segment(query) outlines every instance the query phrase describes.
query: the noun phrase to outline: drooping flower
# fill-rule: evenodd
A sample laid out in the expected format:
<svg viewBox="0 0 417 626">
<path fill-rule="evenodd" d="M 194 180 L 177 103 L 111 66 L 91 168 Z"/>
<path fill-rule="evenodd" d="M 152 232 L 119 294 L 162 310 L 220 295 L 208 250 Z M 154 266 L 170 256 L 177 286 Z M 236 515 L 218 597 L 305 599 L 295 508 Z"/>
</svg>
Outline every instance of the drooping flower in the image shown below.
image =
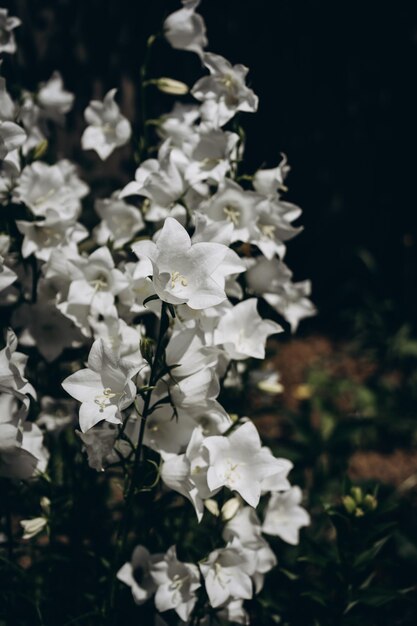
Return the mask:
<svg viewBox="0 0 417 626">
<path fill-rule="evenodd" d="M 206 29 L 204 21 L 201 15 L 197 14 L 195 10 L 200 3 L 200 0 L 182 0 L 183 7 L 168 16 L 164 23 L 164 35 L 174 49 L 193 51 L 202 57 L 203 53 L 203 49 L 207 44 Z"/>
</svg>

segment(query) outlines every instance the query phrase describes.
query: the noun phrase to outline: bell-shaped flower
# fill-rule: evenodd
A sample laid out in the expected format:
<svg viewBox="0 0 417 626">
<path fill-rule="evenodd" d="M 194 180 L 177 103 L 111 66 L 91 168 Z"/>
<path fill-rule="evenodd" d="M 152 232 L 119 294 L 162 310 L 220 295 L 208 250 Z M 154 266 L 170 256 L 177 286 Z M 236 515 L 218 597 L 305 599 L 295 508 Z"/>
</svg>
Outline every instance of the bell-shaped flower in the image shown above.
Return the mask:
<svg viewBox="0 0 417 626">
<path fill-rule="evenodd" d="M 182 0 L 183 7 L 168 16 L 164 23 L 164 33 L 165 37 L 174 49 L 191 51 L 197 53 L 201 58 L 203 54 L 203 48 L 207 45 L 206 28 L 203 18 L 198 14 L 194 12 L 200 3 L 200 0 Z"/>
<path fill-rule="evenodd" d="M 38 92 L 37 97 L 38 104 L 41 106 L 43 115 L 55 121 L 60 122 L 65 114 L 71 110 L 74 102 L 74 94 L 65 90 L 61 74 L 57 71 L 55 71 L 47 82 L 41 85 Z"/>
<path fill-rule="evenodd" d="M 232 519 L 228 521 L 223 530 L 223 539 L 230 542 L 234 540 L 238 541 L 244 548 L 251 551 L 251 556 L 253 567 L 251 577 L 255 585 L 256 593 L 260 591 L 263 585 L 264 575 L 276 565 L 277 560 L 267 541 L 262 536 L 261 523 L 254 509 L 250 507 L 243 507 L 236 513 Z"/>
<path fill-rule="evenodd" d="M 294 486 L 289 490 L 282 493 L 272 493 L 266 509 L 262 530 L 266 534 L 280 537 L 284 541 L 294 546 L 299 543 L 299 534 L 300 528 L 310 525 L 310 517 L 306 510 L 300 506 L 302 499 L 302 494 L 301 490 L 298 486 Z"/>
<path fill-rule="evenodd" d="M 16 52 L 16 45 L 15 38 L 13 30 L 21 24 L 20 18 L 14 17 L 8 17 L 8 9 L 2 8 L 0 10 L 0 53 L 3 52 L 7 53 L 12 54 Z"/>
<path fill-rule="evenodd" d="M 262 258 L 257 260 L 248 270 L 246 276 L 249 291 L 257 295 L 261 295 L 269 304 L 289 322 L 292 332 L 296 330 L 300 321 L 305 318 L 315 315 L 316 309 L 308 297 L 311 292 L 311 284 L 309 280 L 296 283 L 292 283 L 292 273 L 284 263 L 277 259 L 266 260 Z"/>
<path fill-rule="evenodd" d="M 169 215 L 185 214 L 184 206 L 178 202 L 185 192 L 186 187 L 184 179 L 177 165 L 172 158 L 172 153 L 168 152 L 161 148 L 158 161 L 151 159 L 143 163 L 136 172 L 134 181 L 128 184 L 119 194 L 121 198 L 133 195 L 139 195 L 145 198 L 142 209 L 146 221 L 158 222 L 164 219 Z"/>
<path fill-rule="evenodd" d="M 210 107 L 210 118 L 217 126 L 222 126 L 234 116 L 237 111 L 256 112 L 258 105 L 258 98 L 251 89 L 246 86 L 245 81 L 248 72 L 248 68 L 240 64 L 233 66 L 222 56 L 212 53 L 204 53 L 203 62 L 209 71 L 211 75 L 199 79 L 192 89 L 193 96 L 200 101 L 215 104 L 215 108 Z"/>
<path fill-rule="evenodd" d="M 194 186 L 203 181 L 213 185 L 217 185 L 224 181 L 226 175 L 231 169 L 231 162 L 236 156 L 236 149 L 239 139 L 238 135 L 229 131 L 225 132 L 220 129 L 212 129 L 210 128 L 199 135 L 198 140 L 193 147 L 190 154 L 189 161 L 184 170 L 184 175 L 189 185 Z"/>
<path fill-rule="evenodd" d="M 253 231 L 257 217 L 256 207 L 264 199 L 261 195 L 255 192 L 245 190 L 235 182 L 229 179 L 225 179 L 217 192 L 208 200 L 202 203 L 199 207 L 199 211 L 205 214 L 210 220 L 218 222 L 228 222 L 233 226 L 231 242 L 240 241 L 246 242 L 250 240 L 252 231 Z"/>
<path fill-rule="evenodd" d="M 67 393 L 82 403 L 79 415 L 81 432 L 85 432 L 101 421 L 105 420 L 112 423 L 121 423 L 120 412 L 133 403 L 135 396 L 136 387 L 131 379 L 133 373 L 130 365 L 118 360 L 101 339 L 95 341 L 91 349 L 88 359 L 88 368 L 82 369 L 66 378 L 62 384 Z"/>
<path fill-rule="evenodd" d="M 86 109 L 84 115 L 88 125 L 83 134 L 81 140 L 83 150 L 94 149 L 102 160 L 106 160 L 114 150 L 116 148 L 124 145 L 129 141 L 131 134 L 131 127 L 130 123 L 121 113 L 119 107 L 115 101 L 116 89 L 111 89 L 105 96 L 103 101 L 92 100 Z"/>
<path fill-rule="evenodd" d="M 251 233 L 249 240 L 253 245 L 256 245 L 266 258 L 272 259 L 276 254 L 282 258 L 285 254 L 286 250 L 285 242 L 291 239 L 300 233 L 304 229 L 301 227 L 296 227 L 292 226 L 291 222 L 301 215 L 301 209 L 293 204 L 277 200 L 264 199 L 257 206 L 257 216 L 256 223 Z"/>
<path fill-rule="evenodd" d="M 202 428 L 198 427 L 194 429 L 185 453 L 180 455 L 164 455 L 164 461 L 161 470 L 161 478 L 166 485 L 184 496 L 193 504 L 197 515 L 198 521 L 201 521 L 204 510 L 203 500 L 212 496 L 215 493 L 209 489 L 207 483 L 207 451 L 203 449 L 202 444 L 205 440 Z"/>
<path fill-rule="evenodd" d="M 134 549 L 130 562 L 124 564 L 117 573 L 117 578 L 122 582 L 131 588 L 132 593 L 134 600 L 138 605 L 142 604 L 152 596 L 156 589 L 156 585 L 151 574 L 151 569 L 153 565 L 163 558 L 163 554 L 157 554 L 151 555 L 145 546 L 139 545 Z"/>
<path fill-rule="evenodd" d="M 199 243 L 193 244 L 186 230 L 174 218 L 167 218 L 156 242 L 146 241 L 141 241 L 133 245 L 132 249 L 139 258 L 146 257 L 152 262 L 153 270 L 153 282 L 156 293 L 163 301 L 173 304 L 185 303 L 192 309 L 202 309 L 218 304 L 227 298 L 224 289 L 221 283 L 223 270 L 228 273 L 245 271 L 244 265 L 236 254 L 224 245 L 215 243 Z"/>
<path fill-rule="evenodd" d="M 262 359 L 265 357 L 265 345 L 267 337 L 273 334 L 279 333 L 283 330 L 278 324 L 270 320 L 263 320 L 259 315 L 257 311 L 257 298 L 252 298 L 239 303 L 226 313 L 221 319 L 217 327 L 214 332 L 214 343 L 217 345 L 222 345 L 224 349 L 231 358 L 237 360 L 245 359 L 251 357 Z"/>
<path fill-rule="evenodd" d="M 174 609 L 181 619 L 185 621 L 189 618 L 198 598 L 194 592 L 201 587 L 199 570 L 197 566 L 191 563 L 185 563 L 178 560 L 175 546 L 171 546 L 165 555 L 163 559 L 153 564 L 151 571 L 151 576 L 156 586 L 155 603 L 157 610 L 162 612 L 170 609 Z"/>
<path fill-rule="evenodd" d="M 206 590 L 209 598 L 210 604 L 215 608 L 220 606 L 225 603 L 230 599 L 251 599 L 253 595 L 252 583 L 250 575 L 252 571 L 253 567 L 247 550 L 237 542 L 233 542 L 224 548 L 217 549 L 210 553 L 206 559 L 199 564 L 205 583 Z"/>
<path fill-rule="evenodd" d="M 258 505 L 262 489 L 262 483 L 264 479 L 276 473 L 281 467 L 280 461 L 272 456 L 269 451 L 261 447 L 261 443 L 258 432 L 254 424 L 249 421 L 236 429 L 228 436 L 216 436 L 208 437 L 204 442 L 203 447 L 207 449 L 209 457 L 209 466 L 207 470 L 207 484 L 210 490 L 214 491 L 224 486 L 236 492 L 249 504 L 254 508 Z"/>
<path fill-rule="evenodd" d="M 283 184 L 290 170 L 290 166 L 288 164 L 286 155 L 282 153 L 282 160 L 276 168 L 266 169 L 261 169 L 255 172 L 252 183 L 254 188 L 260 193 L 266 196 L 275 198 L 279 197 L 279 191 L 287 191 L 287 187 Z"/>
<path fill-rule="evenodd" d="M 88 193 L 88 187 L 79 178 L 76 173 L 75 166 L 67 160 L 62 160 L 53 165 L 49 165 L 38 160 L 24 168 L 14 191 L 14 201 L 24 203 L 36 217 L 46 217 L 48 210 L 54 210 L 61 220 L 75 220 L 79 215 L 81 208 L 80 200 Z"/>
<path fill-rule="evenodd" d="M 145 226 L 142 217 L 141 212 L 135 207 L 118 198 L 116 193 L 110 198 L 97 200 L 95 204 L 95 210 L 101 219 L 100 224 L 93 231 L 94 237 L 99 245 L 104 245 L 111 241 L 114 249 L 122 248 L 125 244 L 132 240 L 139 231 L 143 230 Z"/>
<path fill-rule="evenodd" d="M 0 160 L 5 162 L 6 167 L 11 157 L 11 153 L 18 150 L 24 143 L 26 139 L 26 132 L 16 123 L 9 121 L 0 121 Z M 8 165 L 13 166 L 13 160 Z"/>
<path fill-rule="evenodd" d="M 25 236 L 22 243 L 22 256 L 26 258 L 33 254 L 39 259 L 44 261 L 48 261 L 52 252 L 58 248 L 69 247 L 76 251 L 77 249 L 77 244 L 88 236 L 88 230 L 81 224 L 72 219 L 64 221 L 60 215 L 53 209 L 47 209 L 45 212 L 45 220 L 33 221 L 16 220 L 17 229 Z"/>
</svg>

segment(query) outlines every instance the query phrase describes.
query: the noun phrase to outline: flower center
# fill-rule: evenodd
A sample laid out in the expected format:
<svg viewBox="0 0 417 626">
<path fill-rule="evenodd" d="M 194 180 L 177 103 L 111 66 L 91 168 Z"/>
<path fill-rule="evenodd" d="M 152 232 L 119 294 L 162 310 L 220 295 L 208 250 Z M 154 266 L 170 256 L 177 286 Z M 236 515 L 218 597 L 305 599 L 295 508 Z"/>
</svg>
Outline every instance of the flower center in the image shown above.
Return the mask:
<svg viewBox="0 0 417 626">
<path fill-rule="evenodd" d="M 266 238 L 273 239 L 275 235 L 275 226 L 271 224 L 264 224 L 259 226 L 261 232 Z"/>
<path fill-rule="evenodd" d="M 107 277 L 104 275 L 99 275 L 94 279 L 89 282 L 93 286 L 95 291 L 99 291 L 104 290 L 108 288 L 108 284 Z"/>
<path fill-rule="evenodd" d="M 226 467 L 224 473 L 224 478 L 230 488 L 231 488 L 240 480 L 240 475 L 238 469 L 241 464 L 235 462 L 230 459 L 226 459 Z"/>
<path fill-rule="evenodd" d="M 236 207 L 230 206 L 226 206 L 223 208 L 223 212 L 228 220 L 234 224 L 234 226 L 239 226 L 240 211 L 235 208 Z"/>
<path fill-rule="evenodd" d="M 40 196 L 33 201 L 33 205 L 36 206 L 42 205 L 45 202 L 55 195 L 57 189 L 51 188 L 44 195 Z"/>
<path fill-rule="evenodd" d="M 171 272 L 171 289 L 175 288 L 176 284 L 180 282 L 180 285 L 184 287 L 188 286 L 188 281 L 186 277 L 185 277 L 177 271 L 173 271 L 175 272 Z"/>
<path fill-rule="evenodd" d="M 111 399 L 115 397 L 117 394 L 112 392 L 111 388 L 109 387 L 104 389 L 103 390 L 102 394 L 100 394 L 96 395 L 94 401 L 99 407 L 99 412 L 103 412 L 106 406 L 107 406 L 111 403 Z"/>
</svg>

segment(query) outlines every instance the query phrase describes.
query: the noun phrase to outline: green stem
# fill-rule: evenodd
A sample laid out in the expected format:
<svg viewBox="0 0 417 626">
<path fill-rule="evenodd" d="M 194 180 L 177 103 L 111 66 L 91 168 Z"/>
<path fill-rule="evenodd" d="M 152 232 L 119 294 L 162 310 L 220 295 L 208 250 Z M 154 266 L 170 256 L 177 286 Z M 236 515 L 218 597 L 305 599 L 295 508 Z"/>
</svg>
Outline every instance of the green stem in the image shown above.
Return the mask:
<svg viewBox="0 0 417 626">
<path fill-rule="evenodd" d="M 142 139 L 140 143 L 139 154 L 140 152 L 140 161 L 146 160 L 148 153 L 149 139 L 148 135 L 149 128 L 147 122 L 147 106 L 146 89 L 148 81 L 148 74 L 151 51 L 153 45 L 157 38 L 155 35 L 151 35 L 147 41 L 144 61 L 140 70 L 140 109 L 142 132 Z"/>
<path fill-rule="evenodd" d="M 150 388 L 146 393 L 144 401 L 144 405 L 140 416 L 140 425 L 132 472 L 125 502 L 125 514 L 121 521 L 117 537 L 117 541 L 114 565 L 118 567 L 120 556 L 125 552 L 129 528 L 133 512 L 133 500 L 139 480 L 146 420 L 150 412 L 150 404 L 153 388 L 157 381 L 159 376 L 159 363 L 163 348 L 163 340 L 169 325 L 169 320 L 167 310 L 167 304 L 162 301 L 161 308 L 161 317 L 157 342 L 155 352 L 152 361 L 149 383 Z M 115 567 L 113 567 L 111 574 L 112 577 L 107 616 L 108 623 L 111 624 L 115 611 L 116 592 L 117 588 L 116 584 Z"/>
</svg>

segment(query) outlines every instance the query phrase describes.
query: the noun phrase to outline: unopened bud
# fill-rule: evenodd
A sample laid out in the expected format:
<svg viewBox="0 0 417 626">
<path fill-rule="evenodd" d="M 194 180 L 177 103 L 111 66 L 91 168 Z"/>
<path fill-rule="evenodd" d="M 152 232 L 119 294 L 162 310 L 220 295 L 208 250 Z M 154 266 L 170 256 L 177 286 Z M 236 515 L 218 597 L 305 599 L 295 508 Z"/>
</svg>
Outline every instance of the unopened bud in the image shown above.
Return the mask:
<svg viewBox="0 0 417 626">
<path fill-rule="evenodd" d="M 369 494 L 368 494 L 364 497 L 363 501 L 363 505 L 366 510 L 371 511 L 375 510 L 377 508 L 377 504 L 378 504 L 377 500 L 373 495 Z"/>
<path fill-rule="evenodd" d="M 162 77 L 152 81 L 161 92 L 166 93 L 172 95 L 186 95 L 189 91 L 189 87 L 184 83 L 180 81 L 166 77 Z"/>
<path fill-rule="evenodd" d="M 350 492 L 357 504 L 361 504 L 363 499 L 363 493 L 361 488 L 359 487 L 352 487 L 350 490 Z"/>
<path fill-rule="evenodd" d="M 221 510 L 222 521 L 229 521 L 235 516 L 239 509 L 241 505 L 241 499 L 235 497 L 228 500 L 223 506 Z"/>
<path fill-rule="evenodd" d="M 152 363 L 154 354 L 154 344 L 153 340 L 147 337 L 143 337 L 140 341 L 140 350 L 143 358 L 150 364 Z"/>
<path fill-rule="evenodd" d="M 220 513 L 218 504 L 216 500 L 209 498 L 204 501 L 204 505 L 209 512 L 216 517 L 218 517 Z"/>
<path fill-rule="evenodd" d="M 23 539 L 30 539 L 38 534 L 46 527 L 47 521 L 44 517 L 38 517 L 28 520 L 22 520 L 20 523 L 24 531 Z"/>
<path fill-rule="evenodd" d="M 49 515 L 50 514 L 51 502 L 49 498 L 45 496 L 43 496 L 40 501 L 40 505 L 43 512 L 47 515 Z"/>
<path fill-rule="evenodd" d="M 347 495 L 342 498 L 342 500 L 343 504 L 346 510 L 349 514 L 353 514 L 356 508 L 356 502 L 351 496 Z"/>
<path fill-rule="evenodd" d="M 33 160 L 37 160 L 41 158 L 46 152 L 48 148 L 48 142 L 45 138 L 45 140 L 41 141 L 33 150 L 32 156 Z"/>
</svg>

